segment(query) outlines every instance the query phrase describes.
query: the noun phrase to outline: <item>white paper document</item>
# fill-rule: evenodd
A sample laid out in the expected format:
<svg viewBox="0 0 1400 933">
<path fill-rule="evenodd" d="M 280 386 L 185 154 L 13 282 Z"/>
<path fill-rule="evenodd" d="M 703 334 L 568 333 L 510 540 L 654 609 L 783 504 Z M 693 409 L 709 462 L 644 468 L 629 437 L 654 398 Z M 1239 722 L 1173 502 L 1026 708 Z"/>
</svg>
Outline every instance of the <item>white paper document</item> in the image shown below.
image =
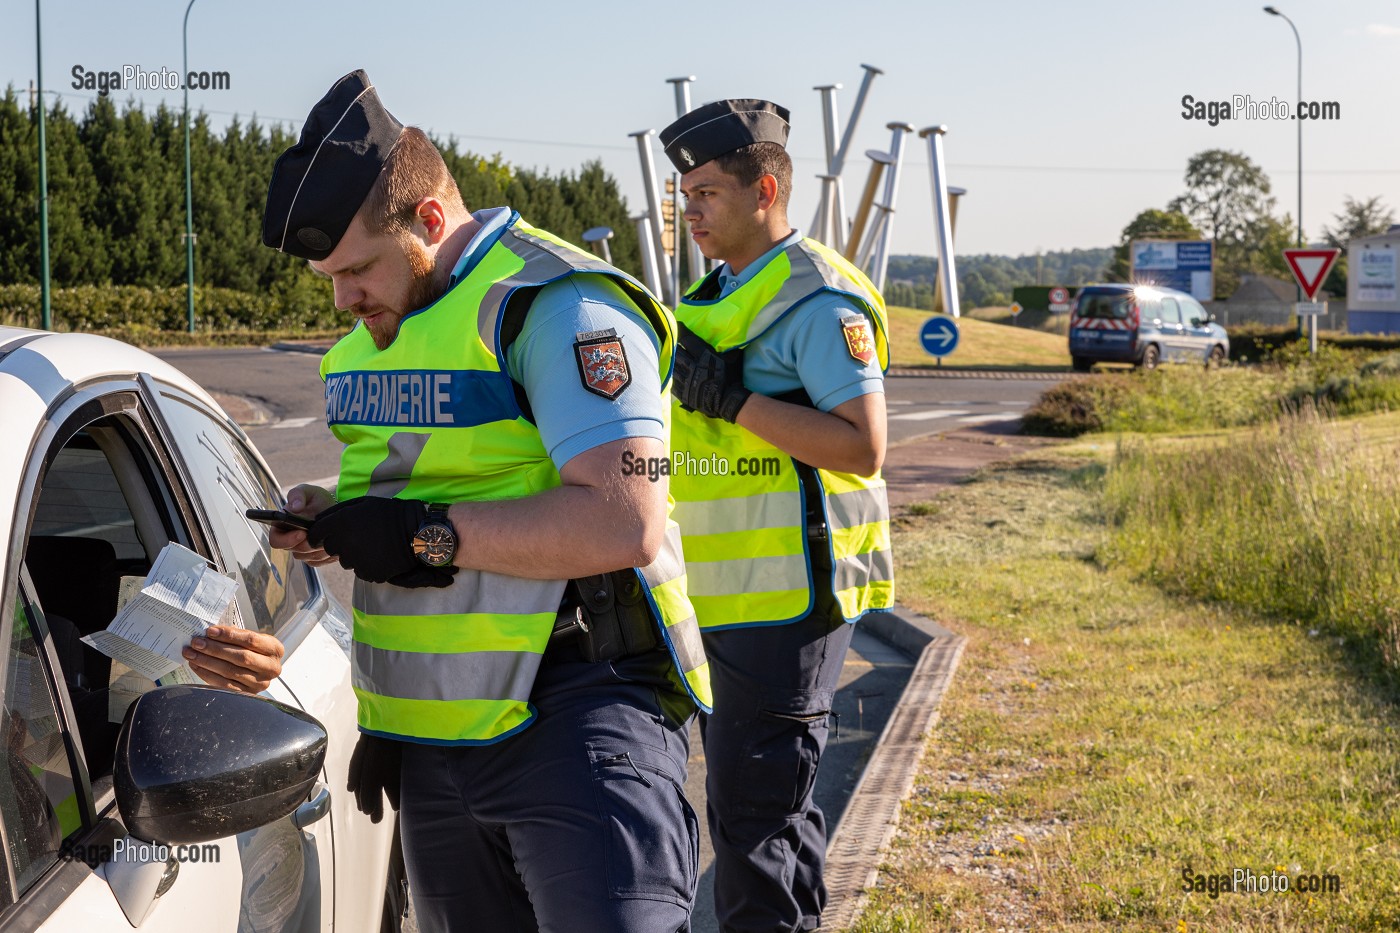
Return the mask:
<svg viewBox="0 0 1400 933">
<path fill-rule="evenodd" d="M 161 552 L 139 591 L 127 600 L 106 630 L 85 636 L 82 640 L 99 651 L 153 681 L 160 680 L 177 668 L 185 667 L 181 650 L 211 625 L 219 624 L 234 601 L 237 584 L 234 579 L 217 571 L 201 556 L 178 544 L 170 543 Z M 238 620 L 236 611 L 228 617 Z"/>
</svg>

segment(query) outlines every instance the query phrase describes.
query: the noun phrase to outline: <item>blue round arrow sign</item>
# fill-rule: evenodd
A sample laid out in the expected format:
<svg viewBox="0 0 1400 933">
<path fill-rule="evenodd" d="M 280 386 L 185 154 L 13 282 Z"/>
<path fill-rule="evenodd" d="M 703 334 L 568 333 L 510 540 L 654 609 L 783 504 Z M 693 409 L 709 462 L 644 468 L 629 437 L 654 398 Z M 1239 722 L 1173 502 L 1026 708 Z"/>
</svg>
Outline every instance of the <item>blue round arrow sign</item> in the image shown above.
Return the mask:
<svg viewBox="0 0 1400 933">
<path fill-rule="evenodd" d="M 943 357 L 952 353 L 959 343 L 959 331 L 955 319 L 945 316 L 937 315 L 928 319 L 923 325 L 920 332 L 920 339 L 925 351 L 936 357 Z"/>
</svg>

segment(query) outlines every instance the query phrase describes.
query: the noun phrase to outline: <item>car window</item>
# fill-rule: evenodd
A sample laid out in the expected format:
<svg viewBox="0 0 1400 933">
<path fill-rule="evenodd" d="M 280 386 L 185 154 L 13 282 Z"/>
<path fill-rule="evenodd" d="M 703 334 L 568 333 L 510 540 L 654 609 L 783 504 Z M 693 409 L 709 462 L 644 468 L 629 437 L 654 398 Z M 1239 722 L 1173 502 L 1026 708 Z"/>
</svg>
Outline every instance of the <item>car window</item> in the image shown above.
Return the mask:
<svg viewBox="0 0 1400 933">
<path fill-rule="evenodd" d="M 1184 317 L 1187 322 L 1196 321 L 1200 321 L 1203 326 L 1207 322 L 1208 314 L 1200 303 L 1191 298 L 1183 298 L 1179 300 L 1182 304 Z"/>
<path fill-rule="evenodd" d="M 42 495 L 31 531 L 32 535 L 103 540 L 111 544 L 118 559 L 144 560 L 148 551 L 140 536 L 111 465 L 106 456 L 86 431 L 81 433 L 55 455 L 45 475 Z"/>
<path fill-rule="evenodd" d="M 1164 297 L 1160 299 L 1160 318 L 1164 323 L 1171 324 L 1178 324 L 1182 322 L 1182 319 L 1180 307 L 1176 299 L 1169 297 Z"/>
<path fill-rule="evenodd" d="M 5 767 L 0 769 L 0 818 L 4 825 L 6 854 L 14 872 L 19 894 L 56 862 L 63 840 L 82 828 L 78 785 L 74 778 L 69 744 L 40 652 L 38 613 L 21 592 L 8 622 L 5 648 L 3 713 L 0 718 L 5 744 Z"/>
<path fill-rule="evenodd" d="M 1125 319 L 1129 316 L 1130 310 L 1131 295 L 1125 292 L 1089 292 L 1079 296 L 1077 315 L 1082 318 Z"/>
<path fill-rule="evenodd" d="M 121 592 L 139 587 L 156 555 L 173 539 L 190 545 L 147 437 L 134 411 L 89 419 L 80 412 L 77 427 L 48 458 L 48 465 L 35 492 L 34 517 L 25 540 L 24 557 L 36 598 L 53 636 L 58 682 L 66 689 L 81 740 L 88 773 L 94 781 L 111 773 L 119 725 L 130 702 L 154 685 L 79 639 L 105 629 L 117 614 Z"/>
<path fill-rule="evenodd" d="M 244 625 L 278 635 L 313 595 L 308 570 L 292 558 L 289 551 L 270 548 L 267 528 L 244 517 L 247 509 L 279 509 L 285 504 L 278 485 L 238 436 L 195 401 L 174 390 L 161 389 L 158 405 L 174 436 L 171 441 L 186 464 L 207 522 L 216 535 L 229 570 L 236 569 L 243 581 L 240 597 L 246 597 Z"/>
</svg>

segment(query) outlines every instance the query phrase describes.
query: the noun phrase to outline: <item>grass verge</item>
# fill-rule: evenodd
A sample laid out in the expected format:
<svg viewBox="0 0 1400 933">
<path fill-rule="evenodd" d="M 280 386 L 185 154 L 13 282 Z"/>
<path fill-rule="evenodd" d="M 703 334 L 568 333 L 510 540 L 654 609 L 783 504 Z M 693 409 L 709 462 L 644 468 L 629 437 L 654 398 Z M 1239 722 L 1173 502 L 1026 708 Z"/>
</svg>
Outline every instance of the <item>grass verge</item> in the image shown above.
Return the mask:
<svg viewBox="0 0 1400 933">
<path fill-rule="evenodd" d="M 858 933 L 935 930 L 1393 930 L 1400 921 L 1400 764 L 1400 737 L 1394 726 L 1399 695 L 1364 638 L 1166 592 L 1130 569 L 1102 562 L 1111 533 L 1103 490 L 1113 448 L 1086 444 L 985 470 L 898 527 L 902 602 L 960 631 L 970 640 L 868 909 L 852 929 Z M 1272 881 L 1278 872 L 1292 880 L 1293 893 L 1221 893 L 1218 878 L 1238 869 Z M 1336 893 L 1296 891 L 1312 877 L 1336 876 Z M 1186 891 L 1183 873 L 1202 876 L 1202 891 Z M 1375 431 L 1394 438 L 1394 424 Z"/>
<path fill-rule="evenodd" d="M 1400 410 L 1400 352 L 1383 355 L 1323 348 L 1315 358 L 1308 355 L 1305 348 L 1294 343 L 1276 352 L 1266 365 L 1205 370 L 1198 366 L 1163 366 L 1152 372 L 1108 373 L 1064 381 L 1048 389 L 1024 417 L 1027 433 L 1055 436 L 1073 436 L 1096 431 L 1158 433 L 1238 427 L 1270 422 L 1283 413 L 1318 406 L 1338 416 Z"/>
<path fill-rule="evenodd" d="M 976 319 L 973 311 L 958 319 L 960 336 L 957 348 L 943 360 L 942 369 L 980 369 L 1039 371 L 1068 371 L 1070 361 L 1065 337 L 1037 329 L 1013 327 Z M 889 310 L 890 327 L 891 361 L 893 366 L 909 368 L 937 368 L 937 361 L 923 349 L 919 339 L 920 327 L 932 315 L 927 311 L 892 306 Z"/>
</svg>

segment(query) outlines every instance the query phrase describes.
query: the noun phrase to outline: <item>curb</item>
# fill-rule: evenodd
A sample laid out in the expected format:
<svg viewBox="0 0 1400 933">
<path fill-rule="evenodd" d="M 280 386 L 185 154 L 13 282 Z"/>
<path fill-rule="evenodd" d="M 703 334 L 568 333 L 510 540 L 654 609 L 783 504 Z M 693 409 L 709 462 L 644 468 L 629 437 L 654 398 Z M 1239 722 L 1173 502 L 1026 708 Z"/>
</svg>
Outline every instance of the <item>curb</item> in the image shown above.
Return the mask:
<svg viewBox="0 0 1400 933">
<path fill-rule="evenodd" d="M 945 369 L 899 368 L 892 367 L 887 372 L 887 376 L 921 378 L 961 378 L 1060 381 L 1068 380 L 1083 374 L 1055 371 L 1035 372 L 987 370 L 959 370 Z"/>
<path fill-rule="evenodd" d="M 308 341 L 304 342 L 278 342 L 269 346 L 268 350 L 287 352 L 296 352 L 323 355 L 329 350 L 331 343 L 324 341 Z"/>
<path fill-rule="evenodd" d="M 876 883 L 882 850 L 891 842 L 898 825 L 901 805 L 912 789 L 925 746 L 926 736 L 938 721 L 940 704 L 960 661 L 967 639 L 904 607 L 897 605 L 893 611 L 868 614 L 861 622 L 873 635 L 917 659 L 909 680 L 882 733 L 828 843 L 825 876 L 830 904 L 823 912 L 823 927 L 838 930 L 851 926 L 866 903 L 868 889 Z"/>
<path fill-rule="evenodd" d="M 217 392 L 210 392 L 210 394 L 230 418 L 241 427 L 254 427 L 267 425 L 277 420 L 269 409 L 254 399 Z"/>
</svg>

